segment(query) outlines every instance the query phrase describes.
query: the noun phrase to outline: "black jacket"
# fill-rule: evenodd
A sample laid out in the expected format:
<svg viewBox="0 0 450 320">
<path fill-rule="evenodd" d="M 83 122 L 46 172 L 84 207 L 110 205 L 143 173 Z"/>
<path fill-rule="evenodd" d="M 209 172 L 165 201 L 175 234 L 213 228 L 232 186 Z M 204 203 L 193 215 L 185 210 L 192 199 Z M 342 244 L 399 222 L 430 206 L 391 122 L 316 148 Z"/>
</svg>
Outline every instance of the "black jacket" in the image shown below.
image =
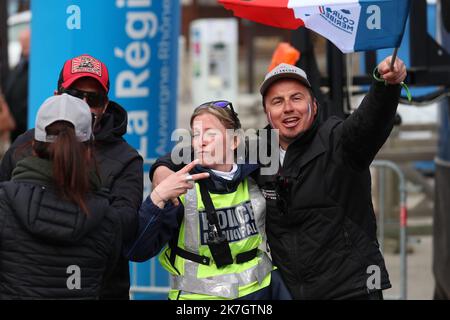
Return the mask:
<svg viewBox="0 0 450 320">
<path fill-rule="evenodd" d="M 357 110 L 344 121 L 333 117 L 322 123 L 317 118 L 312 127 L 290 144 L 286 153 L 284 163 L 277 175 L 265 176 L 259 174 L 256 179 L 267 200 L 266 229 L 273 259 L 295 299 L 345 299 L 363 295 L 369 292 L 367 284 L 376 283 L 370 278 L 374 273 L 367 267 L 375 266 L 379 268 L 380 282 L 379 290 L 391 287 L 383 258 L 379 248 L 376 236 L 376 222 L 371 197 L 371 180 L 369 167 L 376 154 L 387 139 L 392 129 L 401 86 L 386 86 L 382 83 L 375 83 Z M 173 169 L 179 169 L 171 164 L 166 156 L 155 164 L 150 174 L 160 165 L 167 165 Z"/>
<path fill-rule="evenodd" d="M 77 205 L 61 199 L 55 192 L 51 182 L 51 164 L 46 169 L 46 160 L 30 157 L 19 162 L 12 181 L 0 183 L 0 299 L 98 299 L 102 283 L 110 272 L 120 254 L 121 246 L 121 223 L 116 212 L 109 210 L 109 202 L 107 198 L 95 193 L 87 197 L 88 216 Z M 74 287 L 77 283 L 76 278 L 79 274 L 79 288 Z"/>
<path fill-rule="evenodd" d="M 116 103 L 110 101 L 107 109 L 100 122 L 99 130 L 95 130 L 95 155 L 99 170 L 103 187 L 109 195 L 111 203 L 111 210 L 117 211 L 122 222 L 124 244 L 132 243 L 136 235 L 138 222 L 138 210 L 142 202 L 143 190 L 143 160 L 136 150 L 129 145 L 122 137 L 127 131 L 127 112 Z M 17 138 L 5 155 L 0 166 L 0 181 L 10 180 L 12 171 L 16 165 L 17 161 L 30 154 L 31 150 L 29 142 L 34 138 L 34 128 Z M 129 262 L 123 257 L 117 262 L 117 267 L 102 293 L 102 298 L 109 299 L 129 299 Z"/>
<path fill-rule="evenodd" d="M 258 176 L 258 183 L 266 196 L 267 204 L 266 228 L 274 262 L 280 269 L 284 279 L 295 299 L 345 299 L 365 295 L 372 291 L 391 287 L 384 260 L 380 251 L 376 235 L 376 221 L 371 198 L 371 179 L 369 167 L 375 156 L 388 137 L 392 129 L 401 86 L 386 86 L 382 83 L 375 83 L 357 110 L 344 121 L 333 117 L 322 123 L 316 122 L 310 130 L 300 136 L 288 147 L 283 165 L 277 176 Z M 374 280 L 370 265 L 378 269 L 380 287 L 373 289 Z M 275 192 L 276 200 L 269 196 Z"/>
</svg>

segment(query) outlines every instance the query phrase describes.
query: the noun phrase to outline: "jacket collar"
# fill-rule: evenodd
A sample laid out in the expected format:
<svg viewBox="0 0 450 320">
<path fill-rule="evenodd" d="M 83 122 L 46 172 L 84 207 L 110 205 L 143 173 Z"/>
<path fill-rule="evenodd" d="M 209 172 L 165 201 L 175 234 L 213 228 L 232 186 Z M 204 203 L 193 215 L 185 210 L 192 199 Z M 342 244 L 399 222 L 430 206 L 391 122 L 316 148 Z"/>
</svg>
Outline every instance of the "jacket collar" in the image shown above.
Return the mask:
<svg viewBox="0 0 450 320">
<path fill-rule="evenodd" d="M 203 181 L 206 185 L 208 190 L 212 193 L 219 194 L 224 194 L 234 192 L 242 181 L 253 172 L 259 168 L 259 165 L 255 164 L 238 164 L 237 172 L 236 171 L 232 180 L 227 180 L 222 178 L 218 176 L 211 170 L 198 165 L 191 171 L 194 173 L 198 173 L 207 172 L 211 175 L 208 179 L 204 179 Z"/>
<path fill-rule="evenodd" d="M 320 136 L 316 134 L 314 138 L 310 140 L 305 144 L 301 144 L 293 146 L 293 148 L 289 147 L 285 158 L 283 166 L 281 169 L 284 174 L 297 177 L 301 171 L 308 163 L 312 161 L 317 157 L 326 152 L 327 149 L 320 138 Z"/>
<path fill-rule="evenodd" d="M 12 173 L 12 181 L 34 181 L 37 183 L 47 186 L 53 186 L 53 166 L 51 160 L 44 159 L 34 156 L 29 156 L 19 161 L 16 166 Z M 96 191 L 100 189 L 101 183 L 99 176 L 93 171 L 89 171 L 89 180 L 92 190 Z"/>
<path fill-rule="evenodd" d="M 127 132 L 127 126 L 128 118 L 126 110 L 117 103 L 113 101 L 109 101 L 108 107 L 105 112 L 102 116 L 100 122 L 99 127 L 94 130 L 95 141 L 108 143 L 117 141 L 122 140 L 122 136 Z"/>
<path fill-rule="evenodd" d="M 316 117 L 310 128 L 304 132 L 300 133 L 294 141 L 287 148 L 283 166 L 280 166 L 280 174 L 291 176 L 297 176 L 301 168 L 303 167 L 315 158 L 326 151 L 326 148 L 318 134 L 317 135 L 320 125 L 320 120 L 318 115 Z M 272 127 L 268 126 L 266 128 L 270 129 Z"/>
</svg>

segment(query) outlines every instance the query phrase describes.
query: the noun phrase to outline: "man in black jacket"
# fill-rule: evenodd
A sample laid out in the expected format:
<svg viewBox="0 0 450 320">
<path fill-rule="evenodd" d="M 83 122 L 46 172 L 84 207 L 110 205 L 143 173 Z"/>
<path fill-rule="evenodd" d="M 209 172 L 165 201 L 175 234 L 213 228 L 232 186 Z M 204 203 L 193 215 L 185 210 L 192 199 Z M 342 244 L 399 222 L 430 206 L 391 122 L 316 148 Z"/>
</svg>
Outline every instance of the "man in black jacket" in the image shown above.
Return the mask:
<svg viewBox="0 0 450 320">
<path fill-rule="evenodd" d="M 81 55 L 65 62 L 60 74 L 55 94 L 65 93 L 85 100 L 90 107 L 94 118 L 95 156 L 99 169 L 103 189 L 110 194 L 111 207 L 118 211 L 122 223 L 123 241 L 125 246 L 133 242 L 137 228 L 138 210 L 142 202 L 143 188 L 143 160 L 136 150 L 127 143 L 122 136 L 127 132 L 127 113 L 120 105 L 108 99 L 109 83 L 109 77 L 107 68 L 100 60 L 88 55 Z M 118 262 L 108 282 L 103 285 L 101 299 L 129 299 L 129 289 L 130 285 L 128 260 L 122 257 Z M 18 137 L 3 158 L 0 168 L 0 181 L 10 180 L 12 172 L 18 161 L 31 153 L 30 145 L 26 148 L 21 148 L 31 141 L 34 135 L 34 128 Z"/>
<path fill-rule="evenodd" d="M 406 78 L 406 69 L 401 60 L 397 60 L 391 72 L 390 67 L 390 57 L 378 65 L 378 71 L 385 82 L 374 83 L 359 108 L 344 121 L 333 117 L 321 123 L 317 115 L 319 107 L 316 102 L 306 75 L 302 70 L 292 66 L 280 65 L 267 75 L 261 87 L 265 111 L 271 127 L 279 130 L 280 158 L 281 168 L 276 176 L 258 176 L 258 183 L 267 196 L 267 231 L 274 261 L 279 268 L 293 296 L 298 299 L 376 299 L 382 297 L 381 290 L 391 287 L 387 271 L 376 239 L 376 222 L 371 199 L 371 181 L 369 167 L 375 156 L 388 137 L 392 129 L 400 91 L 400 83 Z"/>
<path fill-rule="evenodd" d="M 387 57 L 377 68 L 379 75 L 384 81 L 375 82 L 357 110 L 345 120 L 332 117 L 321 123 L 318 114 L 319 108 L 306 75 L 304 71 L 294 66 L 283 64 L 268 73 L 261 87 L 264 109 L 270 124 L 268 128 L 279 129 L 279 139 L 280 169 L 276 175 L 259 175 L 255 177 L 267 200 L 266 229 L 273 259 L 295 299 L 382 299 L 382 290 L 392 287 L 376 237 L 376 222 L 371 197 L 371 180 L 369 167 L 373 159 L 388 137 L 392 129 L 400 92 L 400 83 L 406 78 L 406 67 L 400 59 L 396 59 L 392 71 L 390 67 L 391 57 Z M 164 166 L 177 170 L 168 156 L 159 160 L 152 169 L 151 176 L 156 184 L 170 172 Z"/>
</svg>

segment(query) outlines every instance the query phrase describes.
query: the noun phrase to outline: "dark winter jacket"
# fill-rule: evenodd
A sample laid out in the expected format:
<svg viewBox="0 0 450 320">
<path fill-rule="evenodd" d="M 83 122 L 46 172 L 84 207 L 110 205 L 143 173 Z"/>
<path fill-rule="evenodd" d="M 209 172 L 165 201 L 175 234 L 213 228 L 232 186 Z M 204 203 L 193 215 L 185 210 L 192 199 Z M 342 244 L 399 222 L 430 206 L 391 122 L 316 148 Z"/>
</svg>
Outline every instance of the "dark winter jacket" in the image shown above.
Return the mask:
<svg viewBox="0 0 450 320">
<path fill-rule="evenodd" d="M 143 159 L 122 137 L 127 132 L 127 112 L 116 103 L 110 101 L 107 109 L 101 120 L 99 128 L 95 130 L 95 157 L 98 164 L 102 186 L 110 196 L 110 210 L 117 211 L 122 222 L 123 238 L 125 244 L 133 242 L 137 231 L 138 219 L 138 210 L 142 202 L 143 188 Z M 34 138 L 34 128 L 17 138 L 5 155 L 0 166 L 0 181 L 10 180 L 12 171 L 16 165 L 17 161 L 32 153 L 29 142 Z M 115 271 L 102 292 L 102 298 L 109 299 L 129 299 L 129 262 L 124 258 L 120 258 Z"/>
<path fill-rule="evenodd" d="M 376 222 L 371 197 L 371 180 L 369 167 L 376 154 L 387 139 L 392 129 L 401 86 L 386 86 L 382 83 L 375 83 L 357 110 L 344 121 L 333 117 L 322 123 L 317 119 L 311 128 L 288 146 L 283 165 L 277 175 L 267 176 L 259 175 L 255 177 L 267 201 L 266 229 L 274 263 L 280 269 L 282 276 L 295 299 L 345 299 L 364 295 L 372 291 L 391 287 L 387 271 L 376 237 Z M 166 156 L 155 164 L 150 174 L 161 164 L 176 169 Z M 379 276 L 380 287 L 376 287 L 377 281 L 372 276 Z"/>
<path fill-rule="evenodd" d="M 110 272 L 120 254 L 121 246 L 121 224 L 117 212 L 109 209 L 109 200 L 99 193 L 91 193 L 87 198 L 88 216 L 72 202 L 63 199 L 55 190 L 52 183 L 52 170 L 50 161 L 34 157 L 28 157 L 18 163 L 11 181 L 0 183 L 0 299 L 98 299 L 103 282 Z M 91 179 L 93 186 L 100 187 L 98 176 L 97 180 Z"/>
<path fill-rule="evenodd" d="M 375 156 L 388 137 L 392 129 L 400 91 L 399 86 L 387 86 L 377 83 L 372 88 L 357 110 L 344 121 L 333 117 L 322 123 L 316 123 L 312 128 L 289 145 L 282 168 L 277 176 L 258 176 L 258 183 L 266 196 L 267 204 L 266 228 L 274 262 L 279 268 L 291 292 L 296 299 L 346 299 L 367 294 L 371 291 L 391 288 L 387 271 L 376 237 L 376 222 L 371 197 L 371 180 L 369 167 Z M 372 266 L 378 271 L 380 287 L 374 286 Z"/>
</svg>

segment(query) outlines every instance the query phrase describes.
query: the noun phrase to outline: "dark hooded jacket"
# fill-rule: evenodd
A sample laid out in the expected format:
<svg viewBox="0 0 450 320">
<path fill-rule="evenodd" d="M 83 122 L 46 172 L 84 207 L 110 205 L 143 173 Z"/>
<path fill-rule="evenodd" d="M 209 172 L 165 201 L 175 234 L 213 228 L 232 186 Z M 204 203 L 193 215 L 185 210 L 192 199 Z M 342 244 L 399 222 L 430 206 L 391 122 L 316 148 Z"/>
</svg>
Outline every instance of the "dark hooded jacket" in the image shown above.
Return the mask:
<svg viewBox="0 0 450 320">
<path fill-rule="evenodd" d="M 143 160 L 136 150 L 129 145 L 123 138 L 127 130 L 127 113 L 121 106 L 111 100 L 108 107 L 95 131 L 95 158 L 98 164 L 102 188 L 109 197 L 111 205 L 109 209 L 117 212 L 122 222 L 123 241 L 125 245 L 133 242 L 137 231 L 138 219 L 138 210 L 142 202 L 143 188 Z M 3 158 L 0 168 L 0 181 L 6 181 L 10 180 L 12 172 L 19 160 L 31 154 L 31 142 L 34 136 L 34 129 L 31 129 L 16 139 Z M 129 289 L 130 285 L 129 274 L 129 262 L 124 258 L 120 258 L 112 275 L 102 292 L 102 298 L 109 299 L 129 299 Z"/>
<path fill-rule="evenodd" d="M 87 202 L 88 214 L 84 213 L 78 206 L 71 202 L 63 200 L 55 190 L 52 183 L 52 169 L 50 161 L 34 157 L 28 157 L 18 163 L 11 181 L 0 183 L 0 299 L 99 299 L 103 281 L 109 276 L 121 251 L 121 224 L 116 211 L 109 210 L 109 200 L 98 192 L 88 195 Z M 98 177 L 92 174 L 91 183 L 97 190 L 100 186 Z"/>
</svg>

